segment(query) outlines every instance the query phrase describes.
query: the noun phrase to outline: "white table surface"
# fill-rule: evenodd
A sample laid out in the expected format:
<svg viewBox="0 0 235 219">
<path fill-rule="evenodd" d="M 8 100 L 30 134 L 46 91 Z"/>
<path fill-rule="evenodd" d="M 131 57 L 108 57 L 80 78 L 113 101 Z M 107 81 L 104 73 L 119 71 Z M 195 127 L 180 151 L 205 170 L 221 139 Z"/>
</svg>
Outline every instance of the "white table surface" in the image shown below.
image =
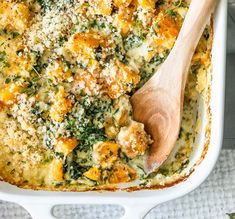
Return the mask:
<svg viewBox="0 0 235 219">
<path fill-rule="evenodd" d="M 225 120 L 224 129 L 224 137 L 223 148 L 228 150 L 223 150 L 216 168 L 206 182 L 201 185 L 197 190 L 184 197 L 161 205 L 152 210 L 147 216 L 146 219 L 210 219 L 220 219 L 227 218 L 226 213 L 235 211 L 235 150 L 230 150 L 235 148 L 235 68 L 235 0 L 229 0 L 231 3 L 234 2 L 234 9 L 230 8 L 229 10 L 228 23 L 228 50 L 227 61 L 226 84 Z M 118 206 L 93 206 L 62 206 L 55 209 L 54 213 L 61 218 L 65 218 L 70 219 L 74 218 L 89 219 L 117 219 L 122 215 L 123 209 Z M 0 201 L 0 219 L 31 219 L 30 215 L 22 208 L 16 204 Z"/>
</svg>

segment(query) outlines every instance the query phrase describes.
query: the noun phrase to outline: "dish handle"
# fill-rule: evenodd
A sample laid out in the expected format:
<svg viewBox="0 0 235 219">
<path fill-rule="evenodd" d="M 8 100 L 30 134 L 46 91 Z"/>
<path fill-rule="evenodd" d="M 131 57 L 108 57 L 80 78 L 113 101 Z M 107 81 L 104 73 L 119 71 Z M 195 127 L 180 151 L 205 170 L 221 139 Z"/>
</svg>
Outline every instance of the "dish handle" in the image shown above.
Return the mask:
<svg viewBox="0 0 235 219">
<path fill-rule="evenodd" d="M 139 204 L 132 203 L 134 204 L 121 205 L 124 207 L 125 211 L 124 215 L 119 219 L 144 219 L 147 214 L 155 207 L 159 204 L 148 204 L 142 203 L 144 204 L 137 203 Z"/>
<path fill-rule="evenodd" d="M 52 213 L 52 210 L 54 206 L 53 204 L 41 204 L 31 203 L 33 204 L 20 203 L 20 205 L 26 209 L 33 219 L 55 219 L 55 218 Z"/>
<path fill-rule="evenodd" d="M 53 204 L 31 204 L 21 203 L 20 205 L 26 209 L 29 213 L 33 219 L 54 219 L 57 218 L 53 216 L 52 210 L 55 205 Z M 132 204 L 120 205 L 125 209 L 125 213 L 124 214 L 120 219 L 143 219 L 150 210 L 156 206 L 156 204 L 141 204 L 137 203 L 139 204 Z"/>
</svg>

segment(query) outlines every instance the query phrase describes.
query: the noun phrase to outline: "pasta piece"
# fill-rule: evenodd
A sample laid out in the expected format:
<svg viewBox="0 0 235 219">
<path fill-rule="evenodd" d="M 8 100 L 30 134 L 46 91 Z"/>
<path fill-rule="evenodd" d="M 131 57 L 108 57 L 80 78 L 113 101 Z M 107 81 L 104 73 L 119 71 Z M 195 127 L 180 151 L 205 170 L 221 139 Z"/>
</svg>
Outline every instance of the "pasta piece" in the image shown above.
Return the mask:
<svg viewBox="0 0 235 219">
<path fill-rule="evenodd" d="M 150 34 L 148 35 L 146 40 L 145 43 L 146 44 L 148 48 L 148 52 L 144 56 L 145 60 L 149 62 L 157 53 L 161 54 L 162 53 L 168 49 L 172 49 L 173 46 L 178 35 L 180 28 L 180 27 L 177 21 L 173 17 L 161 11 L 153 20 L 152 28 L 153 27 L 155 34 L 156 35 Z"/>
<path fill-rule="evenodd" d="M 66 49 L 70 51 L 74 57 L 75 57 L 86 64 L 87 68 L 90 72 L 99 71 L 100 65 L 95 56 L 95 49 L 99 47 L 100 46 L 105 47 L 109 46 L 107 44 L 107 39 L 103 36 L 98 33 L 92 32 L 88 32 L 86 33 L 77 33 L 72 36 L 71 36 L 66 45 Z"/>
<path fill-rule="evenodd" d="M 129 99 L 127 95 L 124 95 L 115 100 L 114 106 L 114 110 L 116 110 L 113 116 L 114 121 L 116 125 L 116 126 L 121 127 L 127 125 L 129 123 L 129 119 L 132 112 L 132 108 L 130 104 Z"/>
<path fill-rule="evenodd" d="M 105 123 L 105 133 L 108 138 L 110 138 L 115 139 L 119 131 L 117 127 L 113 124 L 112 118 L 108 118 Z"/>
<path fill-rule="evenodd" d="M 107 137 L 115 139 L 119 131 L 120 127 L 127 125 L 129 122 L 130 117 L 132 109 L 130 104 L 129 99 L 127 95 L 123 95 L 114 101 L 114 114 L 106 119 L 105 124 L 105 133 Z"/>
<path fill-rule="evenodd" d="M 154 20 L 154 23 L 153 28 L 157 35 L 157 39 L 155 40 L 155 44 L 158 46 L 163 46 L 169 49 L 171 49 L 172 48 L 177 37 L 179 33 L 180 28 L 178 24 L 173 17 L 162 12 L 160 12 Z"/>
</svg>

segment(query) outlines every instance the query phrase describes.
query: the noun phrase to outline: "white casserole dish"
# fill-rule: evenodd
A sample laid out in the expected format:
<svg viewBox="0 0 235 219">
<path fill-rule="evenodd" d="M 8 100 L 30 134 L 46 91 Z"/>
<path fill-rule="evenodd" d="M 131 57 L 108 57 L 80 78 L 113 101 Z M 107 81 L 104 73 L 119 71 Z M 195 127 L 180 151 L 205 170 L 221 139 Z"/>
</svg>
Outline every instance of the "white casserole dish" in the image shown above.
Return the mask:
<svg viewBox="0 0 235 219">
<path fill-rule="evenodd" d="M 80 193 L 70 192 L 48 192 L 27 190 L 21 189 L 4 182 L 0 182 L 0 199 L 20 204 L 28 210 L 34 219 L 45 219 L 54 218 L 51 213 L 52 207 L 58 204 L 115 204 L 125 206 L 125 214 L 122 218 L 131 219 L 135 219 L 140 218 L 146 214 L 149 210 L 159 204 L 182 196 L 190 192 L 200 185 L 205 180 L 212 170 L 215 164 L 220 152 L 222 142 L 223 124 L 224 96 L 225 74 L 226 40 L 227 2 L 226 0 L 221 0 L 217 8 L 217 11 L 214 17 L 214 38 L 212 54 L 212 63 L 213 67 L 210 105 L 211 111 L 211 123 L 210 127 L 211 131 L 207 153 L 200 164 L 196 168 L 194 172 L 185 180 L 173 186 L 158 190 L 145 190 L 135 191 L 130 193 L 122 191 L 110 192 L 84 192 Z M 200 136 L 198 138 L 198 146 L 190 162 L 190 166 L 195 165 L 201 157 L 204 149 L 206 138 L 206 130 L 208 127 L 208 120 L 206 110 L 202 105 L 201 109 L 202 127 Z"/>
</svg>

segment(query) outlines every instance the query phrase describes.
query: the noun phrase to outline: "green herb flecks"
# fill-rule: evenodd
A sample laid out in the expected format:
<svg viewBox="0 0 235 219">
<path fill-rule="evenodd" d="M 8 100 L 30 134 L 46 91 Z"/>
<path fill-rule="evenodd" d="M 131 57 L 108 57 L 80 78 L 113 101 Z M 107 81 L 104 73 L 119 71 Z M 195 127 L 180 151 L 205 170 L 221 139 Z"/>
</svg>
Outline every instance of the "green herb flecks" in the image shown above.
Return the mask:
<svg viewBox="0 0 235 219">
<path fill-rule="evenodd" d="M 166 9 L 166 14 L 171 17 L 176 17 L 177 14 L 176 13 L 173 9 L 168 9 L 167 11 Z"/>
<path fill-rule="evenodd" d="M 5 84 L 9 84 L 11 81 L 11 79 L 10 78 L 6 78 L 5 80 Z"/>
<path fill-rule="evenodd" d="M 157 7 L 165 4 L 165 0 L 158 0 L 156 3 L 156 5 Z"/>
<path fill-rule="evenodd" d="M 84 94 L 80 100 L 74 107 L 71 113 L 66 117 L 65 124 L 66 130 L 70 132 L 72 136 L 76 137 L 79 141 L 78 149 L 82 150 L 87 151 L 91 149 L 94 144 L 99 141 L 105 141 L 106 138 L 104 133 L 105 133 L 104 129 L 105 113 L 111 112 L 112 108 L 112 101 L 109 99 L 94 97 L 90 97 Z"/>
<path fill-rule="evenodd" d="M 27 82 L 27 85 L 26 86 L 22 88 L 21 92 L 24 93 L 25 93 L 30 96 L 31 95 L 32 95 L 36 94 L 39 89 L 40 85 L 39 82 L 40 78 L 38 77 L 36 77 L 31 80 L 32 81 Z"/>
<path fill-rule="evenodd" d="M 207 28 L 205 28 L 203 35 L 203 37 L 207 40 L 208 40 L 210 36 L 209 29 Z"/>
<path fill-rule="evenodd" d="M 52 5 L 52 2 L 54 1 L 48 0 L 37 0 L 37 1 L 42 8 L 42 9 L 46 10 L 50 10 Z"/>
<path fill-rule="evenodd" d="M 5 51 L 0 51 L 0 69 L 3 68 L 11 67 L 10 66 L 10 64 L 9 64 L 7 55 Z"/>
<path fill-rule="evenodd" d="M 230 219 L 235 219 L 235 213 L 227 213 L 227 214 L 229 218 Z"/>
<path fill-rule="evenodd" d="M 126 50 L 127 50 L 139 47 L 143 42 L 143 38 L 139 37 L 141 36 L 134 35 L 130 35 L 125 39 L 124 44 L 124 46 Z"/>
<path fill-rule="evenodd" d="M 180 7 L 182 4 L 182 0 L 177 0 L 174 4 L 176 7 Z"/>
<path fill-rule="evenodd" d="M 74 152 L 70 155 L 72 156 L 68 159 L 66 161 L 64 165 L 64 172 L 68 174 L 69 174 L 70 177 L 75 180 L 83 176 L 83 173 L 87 171 L 89 167 L 88 166 L 84 166 L 78 162 L 77 157 L 77 156 L 76 152 Z"/>
<path fill-rule="evenodd" d="M 17 38 L 20 34 L 21 33 L 15 32 L 11 32 L 12 37 L 13 39 Z"/>
</svg>

